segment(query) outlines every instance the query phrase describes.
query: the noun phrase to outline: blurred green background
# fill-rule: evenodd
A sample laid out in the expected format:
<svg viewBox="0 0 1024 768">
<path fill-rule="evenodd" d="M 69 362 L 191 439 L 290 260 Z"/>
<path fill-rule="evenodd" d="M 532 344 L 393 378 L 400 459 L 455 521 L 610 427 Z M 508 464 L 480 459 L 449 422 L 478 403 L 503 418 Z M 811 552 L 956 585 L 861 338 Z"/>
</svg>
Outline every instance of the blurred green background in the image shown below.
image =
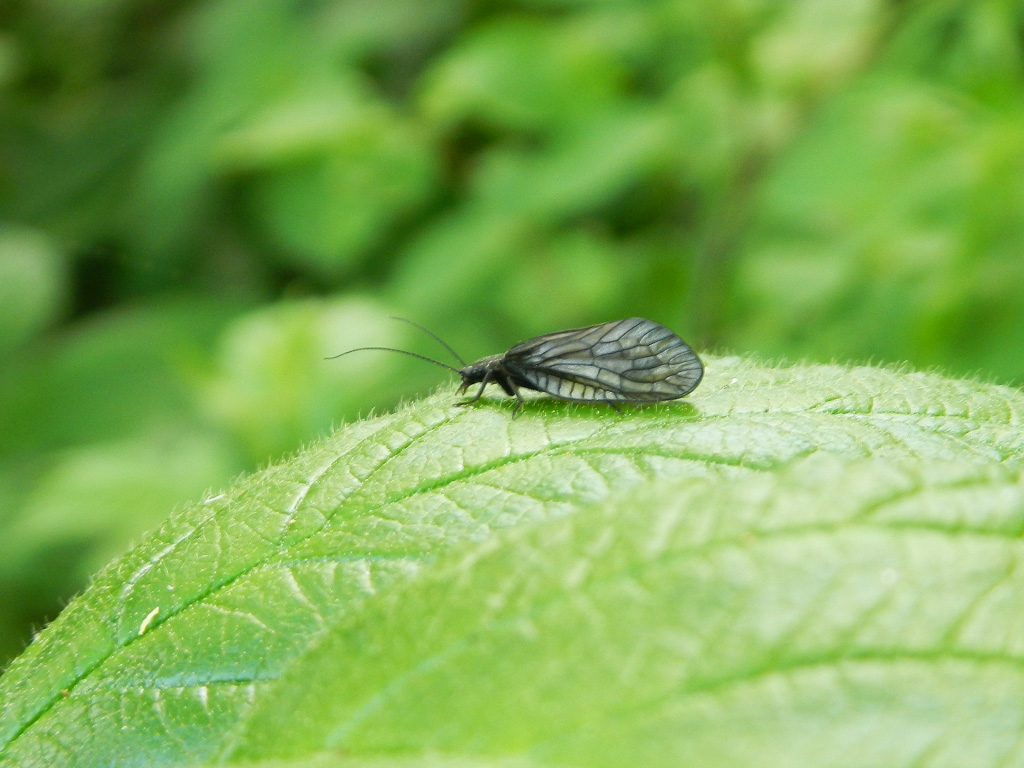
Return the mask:
<svg viewBox="0 0 1024 768">
<path fill-rule="evenodd" d="M 700 349 L 754 352 L 768 359 L 899 361 L 1018 385 L 1024 378 L 1024 13 L 1018 0 L 647 0 L 429 0 L 4 0 L 0 5 L 0 542 L 0 665 L 100 567 L 182 503 L 224 487 L 234 476 L 281 457 L 339 423 L 455 380 L 429 365 L 377 352 L 326 362 L 323 357 L 363 344 L 399 346 L 446 359 L 431 339 L 387 318 L 396 313 L 430 326 L 470 360 L 539 333 L 636 314 L 665 322 Z"/>
</svg>

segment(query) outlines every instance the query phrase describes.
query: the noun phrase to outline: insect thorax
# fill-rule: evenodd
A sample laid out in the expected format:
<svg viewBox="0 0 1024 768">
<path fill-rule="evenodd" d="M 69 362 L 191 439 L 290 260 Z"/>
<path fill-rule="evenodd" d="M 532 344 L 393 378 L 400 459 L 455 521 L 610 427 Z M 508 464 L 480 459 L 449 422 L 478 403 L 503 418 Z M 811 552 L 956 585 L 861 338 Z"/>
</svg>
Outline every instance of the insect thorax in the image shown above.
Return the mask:
<svg viewBox="0 0 1024 768">
<path fill-rule="evenodd" d="M 501 362 L 504 354 L 497 354 L 482 358 L 463 368 L 458 372 L 462 379 L 464 385 L 495 379 L 495 373 L 501 369 Z"/>
</svg>

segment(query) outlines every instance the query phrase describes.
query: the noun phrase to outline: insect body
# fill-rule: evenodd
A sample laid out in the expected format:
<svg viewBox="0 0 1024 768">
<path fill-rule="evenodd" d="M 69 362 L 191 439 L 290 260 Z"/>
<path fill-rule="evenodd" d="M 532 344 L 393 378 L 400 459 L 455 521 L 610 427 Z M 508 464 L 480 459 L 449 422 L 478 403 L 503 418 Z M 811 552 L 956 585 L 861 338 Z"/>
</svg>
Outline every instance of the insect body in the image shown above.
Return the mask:
<svg viewBox="0 0 1024 768">
<path fill-rule="evenodd" d="M 468 365 L 442 340 L 426 329 L 413 323 L 431 335 L 453 354 L 463 367 L 458 369 L 435 360 L 402 350 L 392 350 L 428 361 L 454 371 L 462 378 L 461 393 L 477 382 L 481 385 L 475 396 L 461 404 L 473 403 L 480 399 L 487 384 L 496 383 L 509 395 L 518 398 L 514 416 L 524 404 L 519 388 L 535 390 L 563 400 L 616 404 L 665 401 L 681 398 L 697 387 L 703 375 L 703 365 L 692 349 L 674 333 L 658 323 L 642 318 L 632 318 L 543 335 L 518 344 L 502 354 L 491 355 Z M 378 346 L 359 349 L 387 349 Z"/>
</svg>

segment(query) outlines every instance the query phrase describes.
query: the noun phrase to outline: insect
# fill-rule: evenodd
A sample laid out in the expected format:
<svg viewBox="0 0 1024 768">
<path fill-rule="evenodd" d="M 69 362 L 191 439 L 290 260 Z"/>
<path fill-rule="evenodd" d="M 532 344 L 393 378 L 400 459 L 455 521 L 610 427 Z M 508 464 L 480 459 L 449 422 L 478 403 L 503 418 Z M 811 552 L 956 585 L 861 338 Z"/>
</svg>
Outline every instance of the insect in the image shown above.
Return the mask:
<svg viewBox="0 0 1024 768">
<path fill-rule="evenodd" d="M 488 356 L 468 364 L 446 343 L 435 334 L 419 324 L 404 318 L 395 318 L 411 324 L 429 334 L 454 356 L 461 365 L 460 369 L 415 353 L 386 347 L 360 347 L 328 359 L 363 350 L 383 350 L 396 352 L 427 361 L 457 373 L 462 379 L 459 394 L 478 382 L 481 387 L 472 398 L 458 404 L 467 405 L 480 399 L 487 384 L 496 383 L 509 395 L 517 398 L 514 417 L 525 403 L 519 389 L 535 390 L 563 400 L 607 403 L 618 410 L 617 403 L 643 403 L 678 399 L 693 391 L 702 379 L 704 368 L 696 353 L 672 331 L 649 319 L 632 318 L 542 335 L 516 345 L 504 353 Z"/>
</svg>

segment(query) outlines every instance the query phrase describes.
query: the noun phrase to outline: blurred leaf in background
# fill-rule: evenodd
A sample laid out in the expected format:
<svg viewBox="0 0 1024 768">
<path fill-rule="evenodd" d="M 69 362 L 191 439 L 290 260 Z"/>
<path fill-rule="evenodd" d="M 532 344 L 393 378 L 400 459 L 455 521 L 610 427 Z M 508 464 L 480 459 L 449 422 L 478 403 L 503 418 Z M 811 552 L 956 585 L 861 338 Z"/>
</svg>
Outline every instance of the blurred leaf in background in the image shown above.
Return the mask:
<svg viewBox="0 0 1024 768">
<path fill-rule="evenodd" d="M 54 242 L 38 231 L 26 230 L 0 230 L 0 355 L 8 354 L 37 335 L 59 316 L 64 306 L 67 283 L 67 266 L 65 256 Z"/>
<path fill-rule="evenodd" d="M 671 326 L 698 348 L 722 347 L 782 358 L 906 361 L 1018 384 L 1024 380 L 1024 25 L 1017 0 L 958 2 L 653 0 L 534 0 L 504 3 L 397 0 L 105 0 L 70 5 L 59 0 L 14 0 L 0 4 L 0 536 L 13 552 L 0 569 L 0 657 L 11 656 L 97 567 L 179 504 L 226 485 L 234 475 L 288 454 L 341 421 L 452 381 L 430 366 L 383 352 L 323 360 L 356 345 L 398 346 L 443 358 L 431 339 L 387 318 L 397 313 L 429 326 L 471 360 L 541 332 L 643 314 Z"/>
</svg>

